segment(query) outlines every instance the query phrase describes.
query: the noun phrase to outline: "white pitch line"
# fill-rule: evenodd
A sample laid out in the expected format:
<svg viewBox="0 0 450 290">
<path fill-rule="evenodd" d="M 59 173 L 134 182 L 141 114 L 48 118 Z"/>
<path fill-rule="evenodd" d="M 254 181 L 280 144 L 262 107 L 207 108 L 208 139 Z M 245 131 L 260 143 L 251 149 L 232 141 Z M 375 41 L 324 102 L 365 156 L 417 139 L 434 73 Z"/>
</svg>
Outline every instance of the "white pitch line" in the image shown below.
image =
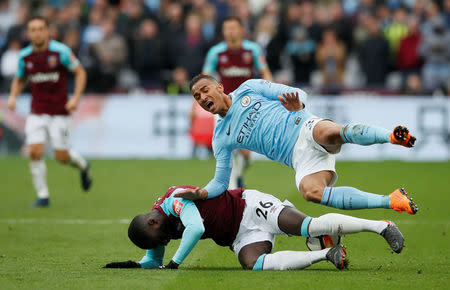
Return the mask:
<svg viewBox="0 0 450 290">
<path fill-rule="evenodd" d="M 9 219 L 3 218 L 5 219 L 0 219 L 0 223 L 7 224 L 75 224 L 98 225 L 123 224 L 129 224 L 131 220 L 129 219 L 65 219 L 35 218 Z M 433 221 L 425 220 L 414 217 L 411 218 L 413 219 L 396 221 L 392 220 L 397 224 L 402 225 L 450 225 L 450 220 L 443 220 Z"/>
<path fill-rule="evenodd" d="M 98 225 L 121 224 L 129 224 L 131 220 L 129 219 L 45 219 L 27 218 L 22 219 L 0 219 L 0 223 L 21 224 L 77 224 Z"/>
</svg>

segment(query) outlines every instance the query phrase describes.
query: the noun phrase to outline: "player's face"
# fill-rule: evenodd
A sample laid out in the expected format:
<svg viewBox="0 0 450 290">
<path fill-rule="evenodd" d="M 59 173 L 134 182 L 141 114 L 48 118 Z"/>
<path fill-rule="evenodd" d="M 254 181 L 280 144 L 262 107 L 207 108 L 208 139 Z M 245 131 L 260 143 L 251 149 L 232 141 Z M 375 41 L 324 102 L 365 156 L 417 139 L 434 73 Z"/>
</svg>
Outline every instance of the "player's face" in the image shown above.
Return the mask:
<svg viewBox="0 0 450 290">
<path fill-rule="evenodd" d="M 49 33 L 48 28 L 44 20 L 38 19 L 36 19 L 31 21 L 28 24 L 27 30 L 28 36 L 32 44 L 38 47 L 40 47 L 46 44 L 49 38 Z"/>
<path fill-rule="evenodd" d="M 203 109 L 213 114 L 217 114 L 221 112 L 223 108 L 224 103 L 222 95 L 223 95 L 223 86 L 211 80 L 204 78 L 195 83 L 192 88 L 191 92 L 194 98 L 199 104 Z"/>
<path fill-rule="evenodd" d="M 170 239 L 170 231 L 169 227 L 168 222 L 163 220 L 162 222 L 150 224 L 149 230 L 147 234 L 148 234 L 148 247 L 149 249 L 154 248 L 161 245 L 166 245 L 169 243 Z"/>
<path fill-rule="evenodd" d="M 225 42 L 234 42 L 238 41 L 242 39 L 244 33 L 243 28 L 239 23 L 239 22 L 235 20 L 231 20 L 229 21 L 225 21 L 223 24 L 222 33 L 223 31 L 223 36 L 225 40 Z"/>
</svg>

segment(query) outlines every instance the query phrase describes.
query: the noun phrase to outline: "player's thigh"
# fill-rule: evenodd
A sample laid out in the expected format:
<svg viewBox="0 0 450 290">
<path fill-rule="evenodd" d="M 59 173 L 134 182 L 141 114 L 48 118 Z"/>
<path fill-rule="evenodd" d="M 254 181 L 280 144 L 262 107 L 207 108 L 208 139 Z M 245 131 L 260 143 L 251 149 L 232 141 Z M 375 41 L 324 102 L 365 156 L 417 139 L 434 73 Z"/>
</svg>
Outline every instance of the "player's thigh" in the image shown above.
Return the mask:
<svg viewBox="0 0 450 290">
<path fill-rule="evenodd" d="M 54 150 L 60 150 L 62 151 L 70 149 L 70 136 L 71 118 L 68 116 L 53 116 L 50 123 L 49 128 L 50 141 Z"/>
<path fill-rule="evenodd" d="M 249 244 L 243 247 L 240 251 L 238 255 L 238 259 L 243 269 L 249 270 L 253 269 L 254 266 L 259 257 L 264 254 L 269 254 L 272 250 L 272 243 L 269 241 L 259 241 L 261 242 L 257 242 Z"/>
<path fill-rule="evenodd" d="M 44 115 L 35 115 L 33 114 L 28 116 L 26 120 L 25 129 L 26 145 L 41 144 L 45 144 L 47 137 L 48 128 L 49 122 L 48 116 Z"/>
<path fill-rule="evenodd" d="M 285 234 L 278 228 L 278 216 L 285 206 L 285 204 L 275 197 L 271 195 L 254 190 L 245 190 L 243 194 L 243 199 L 245 200 L 246 206 L 243 217 L 242 222 L 248 229 L 253 230 L 267 232 L 274 235 L 279 234 Z"/>
<path fill-rule="evenodd" d="M 303 222 L 303 220 L 308 216 L 306 215 L 295 208 L 286 206 L 280 213 L 278 219 L 278 225 L 280 229 L 281 230 L 285 233 L 289 235 L 294 235 L 298 236 L 301 235 L 301 226 Z"/>
<path fill-rule="evenodd" d="M 316 124 L 313 129 L 313 137 L 316 142 L 323 147 L 330 153 L 336 153 L 340 151 L 340 146 L 344 143 L 340 135 L 340 131 L 342 126 L 330 120 L 322 120 Z"/>
</svg>

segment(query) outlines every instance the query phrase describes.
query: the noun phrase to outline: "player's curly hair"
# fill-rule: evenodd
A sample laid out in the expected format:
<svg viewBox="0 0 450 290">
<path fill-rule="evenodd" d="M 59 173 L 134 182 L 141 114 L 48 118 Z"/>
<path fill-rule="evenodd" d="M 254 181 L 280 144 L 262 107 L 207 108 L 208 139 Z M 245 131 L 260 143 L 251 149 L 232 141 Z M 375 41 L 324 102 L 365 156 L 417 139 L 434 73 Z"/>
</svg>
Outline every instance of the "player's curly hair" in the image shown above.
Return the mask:
<svg viewBox="0 0 450 290">
<path fill-rule="evenodd" d="M 216 83 L 218 83 L 218 81 L 212 76 L 208 74 L 204 74 L 202 73 L 197 75 L 190 81 L 190 83 L 189 87 L 191 91 L 192 89 L 192 88 L 196 83 L 202 79 L 208 79 Z"/>
<path fill-rule="evenodd" d="M 131 222 L 128 229 L 128 236 L 131 241 L 137 246 L 142 249 L 149 249 L 149 245 L 148 247 L 149 242 L 148 240 L 149 238 L 146 232 L 146 229 L 148 217 L 149 214 L 142 214 L 135 216 Z"/>
</svg>

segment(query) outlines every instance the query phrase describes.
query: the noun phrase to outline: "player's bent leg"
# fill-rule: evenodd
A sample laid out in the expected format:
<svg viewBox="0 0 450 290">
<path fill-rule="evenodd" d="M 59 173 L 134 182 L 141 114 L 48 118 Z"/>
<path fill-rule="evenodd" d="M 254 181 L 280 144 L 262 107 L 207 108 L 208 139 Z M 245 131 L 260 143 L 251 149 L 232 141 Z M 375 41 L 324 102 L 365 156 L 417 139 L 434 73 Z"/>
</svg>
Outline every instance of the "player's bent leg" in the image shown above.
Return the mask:
<svg viewBox="0 0 450 290">
<path fill-rule="evenodd" d="M 324 190 L 327 186 L 332 181 L 333 177 L 333 172 L 329 171 L 320 171 L 306 176 L 301 179 L 299 187 L 299 192 L 301 193 L 305 200 L 310 201 L 317 203 L 321 202 Z"/>
<path fill-rule="evenodd" d="M 272 249 L 272 243 L 269 241 L 262 241 L 260 242 L 256 242 L 245 246 L 240 250 L 238 255 L 238 259 L 242 267 L 246 270 L 250 270 L 254 269 L 255 265 L 260 257 L 265 254 L 269 254 Z M 262 263 L 262 259 L 258 262 Z M 259 265 L 256 267 L 260 267 Z"/>
<path fill-rule="evenodd" d="M 316 142 L 323 147 L 330 153 L 338 153 L 340 150 L 342 144 L 344 144 L 340 135 L 340 133 L 342 126 L 329 120 L 322 120 L 314 126 L 313 133 L 313 137 Z"/>
<path fill-rule="evenodd" d="M 278 216 L 278 226 L 280 230 L 289 235 L 294 235 L 298 236 L 301 235 L 301 227 L 304 220 L 308 216 L 303 213 L 296 209 L 297 208 L 285 206 Z"/>
<path fill-rule="evenodd" d="M 70 160 L 69 152 L 66 150 L 54 150 L 54 153 L 55 159 L 61 163 L 67 164 Z"/>
<path fill-rule="evenodd" d="M 91 187 L 92 183 L 92 178 L 90 175 L 90 167 L 89 162 L 84 159 L 79 153 L 73 150 L 62 150 L 54 149 L 55 158 L 62 163 L 70 165 L 80 170 L 80 177 L 82 189 L 86 191 Z"/>
<path fill-rule="evenodd" d="M 341 128 L 340 133 L 341 138 L 344 143 L 349 143 L 367 146 L 368 145 L 386 143 L 390 142 L 390 131 L 384 128 L 379 127 L 365 124 L 348 124 Z"/>
</svg>

